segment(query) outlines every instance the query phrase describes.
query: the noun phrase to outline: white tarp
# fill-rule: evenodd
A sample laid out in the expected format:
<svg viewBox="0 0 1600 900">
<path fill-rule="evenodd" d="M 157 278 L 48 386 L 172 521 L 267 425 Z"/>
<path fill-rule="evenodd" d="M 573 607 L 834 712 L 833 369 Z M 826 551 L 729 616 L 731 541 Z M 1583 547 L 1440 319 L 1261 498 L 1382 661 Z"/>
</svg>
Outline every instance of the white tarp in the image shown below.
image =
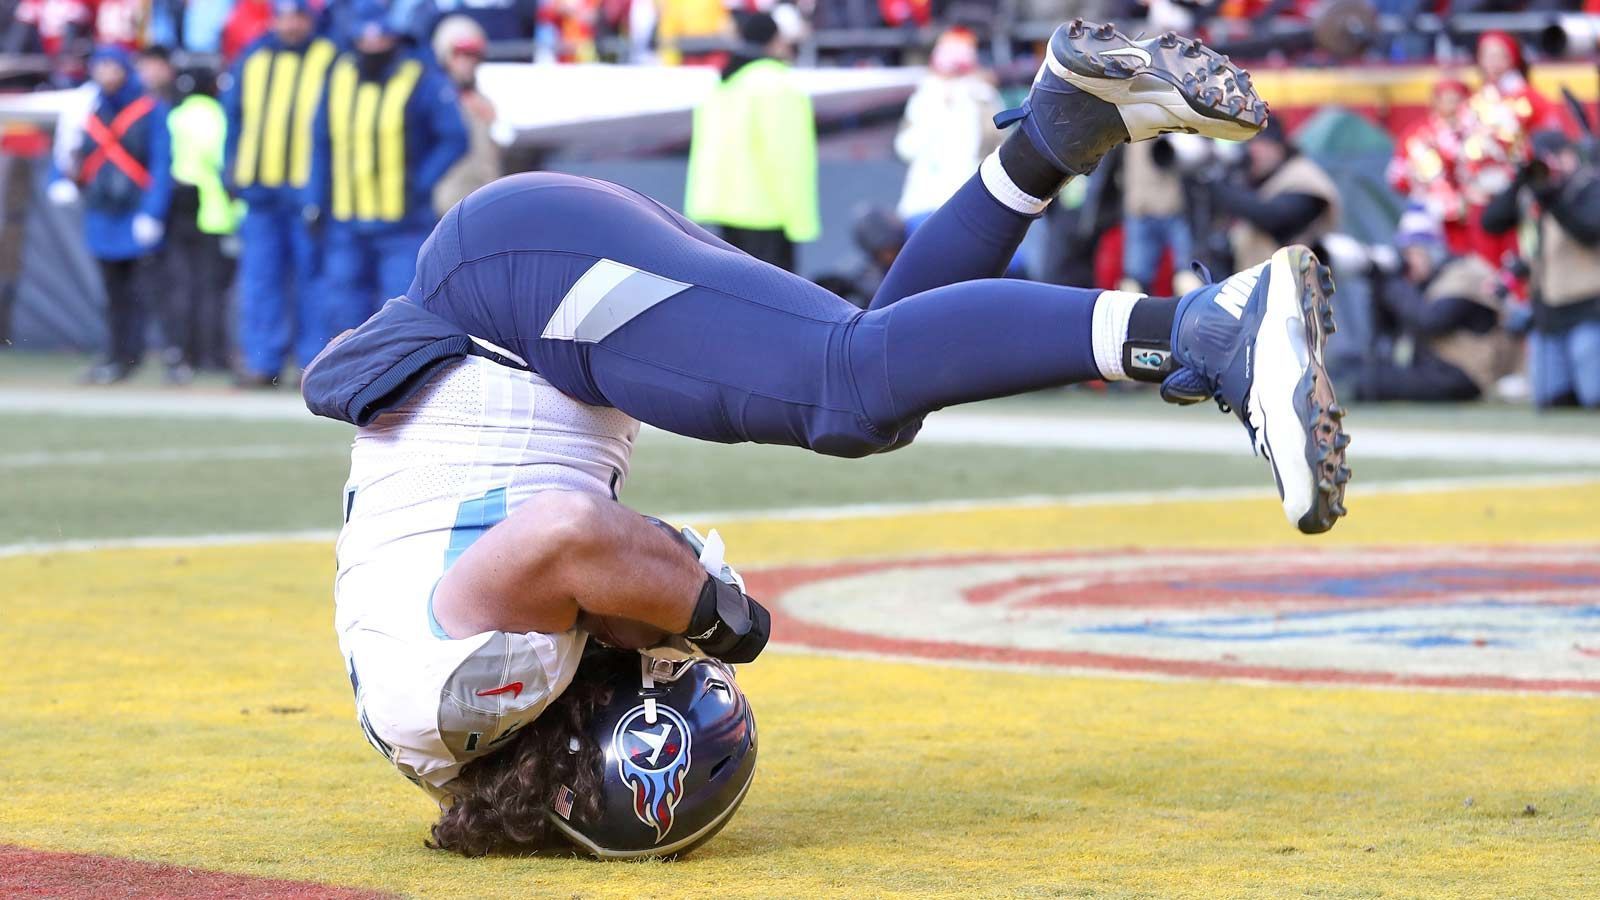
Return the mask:
<svg viewBox="0 0 1600 900">
<path fill-rule="evenodd" d="M 555 145 L 603 139 L 675 141 L 687 138 L 691 108 L 717 84 L 717 71 L 706 67 L 631 66 L 600 64 L 551 64 L 489 63 L 479 73 L 479 86 L 494 104 L 502 121 L 514 131 L 520 144 Z M 918 68 L 887 68 L 794 69 L 795 81 L 812 96 L 819 118 L 828 120 L 903 102 L 925 70 Z M 62 110 L 73 106 L 71 90 L 0 95 L 0 125 L 17 120 L 50 125 Z"/>
</svg>

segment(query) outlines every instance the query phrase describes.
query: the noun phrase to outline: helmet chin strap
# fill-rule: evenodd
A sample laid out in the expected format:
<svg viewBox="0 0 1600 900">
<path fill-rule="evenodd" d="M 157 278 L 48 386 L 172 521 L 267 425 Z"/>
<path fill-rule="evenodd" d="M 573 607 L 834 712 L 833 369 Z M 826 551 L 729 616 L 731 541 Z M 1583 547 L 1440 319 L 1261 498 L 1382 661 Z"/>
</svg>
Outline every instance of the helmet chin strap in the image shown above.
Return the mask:
<svg viewBox="0 0 1600 900">
<path fill-rule="evenodd" d="M 641 655 L 641 679 L 643 692 L 654 692 L 655 683 L 652 672 L 652 660 L 648 657 Z M 645 696 L 644 701 L 646 723 L 650 725 L 656 724 L 657 718 L 656 700 L 652 696 Z"/>
</svg>

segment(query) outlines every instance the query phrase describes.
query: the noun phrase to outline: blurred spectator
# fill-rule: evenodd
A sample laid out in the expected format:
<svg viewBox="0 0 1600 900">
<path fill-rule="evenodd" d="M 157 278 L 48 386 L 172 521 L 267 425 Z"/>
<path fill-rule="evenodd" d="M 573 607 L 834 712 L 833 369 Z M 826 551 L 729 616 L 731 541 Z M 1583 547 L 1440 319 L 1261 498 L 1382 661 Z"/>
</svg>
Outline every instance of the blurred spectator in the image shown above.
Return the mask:
<svg viewBox="0 0 1600 900">
<path fill-rule="evenodd" d="M 1259 136 L 1245 144 L 1248 161 L 1243 184 L 1218 182 L 1210 193 L 1216 209 L 1237 219 L 1229 234 L 1236 270 L 1265 262 L 1279 247 L 1296 243 L 1310 244 L 1339 226 L 1341 203 L 1337 187 L 1324 169 L 1299 151 L 1275 118 Z"/>
<path fill-rule="evenodd" d="M 501 149 L 490 133 L 497 117 L 493 105 L 477 88 L 476 75 L 485 47 L 484 31 L 473 19 L 454 14 L 441 21 L 433 37 L 433 50 L 440 64 L 456 87 L 469 137 L 468 152 L 440 180 L 433 193 L 434 211 L 440 216 L 474 190 L 498 178 L 503 174 Z"/>
<path fill-rule="evenodd" d="M 1193 239 L 1185 207 L 1185 186 L 1171 146 L 1165 139 L 1129 143 L 1122 152 L 1123 241 L 1123 290 L 1148 293 L 1155 289 L 1155 277 L 1163 255 L 1170 252 L 1175 284 L 1171 290 L 1179 294 L 1198 286 L 1198 279 L 1186 269 L 1193 256 Z"/>
<path fill-rule="evenodd" d="M 929 25 L 933 18 L 933 5 L 931 0 L 878 0 L 879 14 L 883 23 L 891 27 L 923 27 Z"/>
<path fill-rule="evenodd" d="M 128 53 L 118 46 L 99 47 L 91 58 L 91 73 L 99 94 L 84 126 L 84 143 L 72 153 L 68 168 L 59 171 L 49 190 L 52 201 L 62 205 L 82 200 L 86 247 L 100 264 L 107 300 L 108 345 L 103 359 L 85 375 L 88 383 L 107 384 L 125 380 L 144 359 L 147 306 L 154 292 L 152 267 L 163 237 L 163 225 L 171 193 L 170 142 L 166 122 L 168 106 L 143 91 Z M 164 327 L 168 341 L 174 331 Z"/>
<path fill-rule="evenodd" d="M 402 38 L 403 24 L 392 21 L 383 5 L 364 0 L 355 7 L 357 30 L 352 49 L 341 54 L 333 65 L 316 122 L 308 217 L 322 229 L 324 252 L 323 333 L 328 336 L 358 325 L 374 312 L 381 301 L 404 294 L 413 278 L 416 255 L 435 223 L 431 193 L 441 178 L 468 150 L 468 137 L 455 89 L 431 58 L 432 48 L 414 48 Z"/>
<path fill-rule="evenodd" d="M 137 49 L 144 44 L 144 32 L 146 24 L 146 0 L 96 0 L 94 29 L 96 45 L 113 45 L 132 50 Z"/>
<path fill-rule="evenodd" d="M 79 39 L 93 39 L 93 9 L 88 0 L 20 0 L 15 9 L 14 19 L 6 31 L 4 45 L 0 47 L 0 53 L 40 52 L 52 56 L 59 54 L 72 42 Z"/>
<path fill-rule="evenodd" d="M 817 143 L 811 98 L 793 83 L 789 65 L 781 59 L 791 51 L 771 16 L 764 13 L 745 13 L 738 18 L 742 43 L 722 70 L 720 84 L 694 111 L 686 196 L 686 213 L 691 219 L 720 226 L 723 239 L 755 257 L 792 271 L 795 267 L 795 243 L 814 240 L 820 232 L 817 181 Z"/>
<path fill-rule="evenodd" d="M 1505 32 L 1491 31 L 1482 35 L 1477 46 L 1477 61 L 1482 84 L 1469 102 L 1470 119 L 1463 154 L 1466 164 L 1464 189 L 1467 200 L 1472 249 L 1492 265 L 1500 265 L 1504 257 L 1517 251 L 1515 234 L 1495 235 L 1478 224 L 1484 208 L 1491 198 L 1507 189 L 1528 154 L 1528 138 L 1532 131 L 1559 122 L 1559 111 L 1528 84 L 1526 62 L 1518 40 Z"/>
<path fill-rule="evenodd" d="M 170 53 L 166 47 L 161 45 L 151 45 L 139 51 L 135 61 L 135 68 L 140 81 L 146 92 L 162 101 L 170 106 L 176 100 L 174 84 L 176 77 L 176 71 L 170 59 Z"/>
<path fill-rule="evenodd" d="M 677 49 L 678 42 L 685 38 L 730 37 L 737 33 L 728 9 L 721 0 L 656 0 L 657 11 L 656 32 L 661 60 L 669 64 L 696 60 L 698 55 L 685 60 Z"/>
<path fill-rule="evenodd" d="M 225 371 L 230 366 L 227 320 L 230 268 L 223 252 L 222 238 L 233 233 L 237 223 L 235 204 L 223 184 L 228 117 L 214 95 L 214 78 L 208 72 L 189 72 L 177 78 L 177 90 L 183 98 L 168 117 L 172 148 L 173 195 L 167 222 L 167 241 L 164 263 L 168 301 L 174 307 L 169 319 L 178 329 L 171 342 L 181 353 L 182 366 Z"/>
<path fill-rule="evenodd" d="M 1396 155 L 1389 166 L 1388 179 L 1393 188 L 1412 202 L 1422 205 L 1441 221 L 1449 251 L 1457 254 L 1470 252 L 1472 247 L 1467 204 L 1460 180 L 1464 146 L 1469 126 L 1466 104 L 1470 91 L 1464 82 L 1454 77 L 1443 77 L 1434 85 L 1429 114 L 1396 141 Z"/>
<path fill-rule="evenodd" d="M 913 228 L 940 206 L 969 179 L 984 157 L 999 145 L 1001 134 L 991 120 L 1003 107 L 992 75 L 979 67 L 977 40 L 969 29 L 959 27 L 947 29 L 936 41 L 927 72 L 908 101 L 894 144 L 895 151 L 909 166 L 898 206 L 898 214 Z"/>
<path fill-rule="evenodd" d="M 220 48 L 225 61 L 231 63 L 249 46 L 273 28 L 276 12 L 276 4 L 270 0 L 236 0 L 223 26 L 220 38 Z M 345 3 L 336 2 L 328 4 L 330 9 L 342 7 Z"/>
<path fill-rule="evenodd" d="M 1379 331 L 1393 336 L 1361 373 L 1355 389 L 1358 400 L 1436 402 L 1469 400 L 1491 395 L 1497 381 L 1517 368 L 1517 346 L 1501 325 L 1502 307 L 1495 270 L 1477 255 L 1454 255 L 1446 248 L 1442 227 L 1432 212 L 1418 205 L 1404 214 L 1394 241 L 1400 255 L 1395 264 L 1382 267 L 1373 285 Z"/>
<path fill-rule="evenodd" d="M 1536 247 L 1531 257 L 1532 280 L 1532 332 L 1530 336 L 1530 370 L 1534 403 L 1541 408 L 1576 403 L 1589 408 L 1600 408 L 1600 175 L 1591 164 L 1582 163 L 1572 142 L 1560 131 L 1548 130 L 1535 133 L 1530 160 L 1520 167 L 1511 185 L 1490 201 L 1483 214 L 1483 227 L 1492 234 L 1513 234 L 1522 215 L 1522 202 L 1531 200 L 1537 228 Z"/>
<path fill-rule="evenodd" d="M 306 0 L 279 0 L 271 31 L 249 46 L 231 71 L 229 87 L 222 97 L 227 119 L 224 180 L 232 192 L 249 205 L 239 228 L 240 239 L 238 317 L 239 385 L 262 388 L 275 384 L 290 349 L 302 368 L 318 353 L 329 334 L 319 309 L 323 302 L 314 285 L 319 254 L 303 216 L 314 153 L 313 121 L 336 50 L 331 41 L 314 36 L 312 12 Z"/>
<path fill-rule="evenodd" d="M 540 6 L 535 44 L 535 58 L 542 62 L 593 62 L 597 60 L 596 35 L 599 22 L 600 0 L 546 0 Z"/>
</svg>

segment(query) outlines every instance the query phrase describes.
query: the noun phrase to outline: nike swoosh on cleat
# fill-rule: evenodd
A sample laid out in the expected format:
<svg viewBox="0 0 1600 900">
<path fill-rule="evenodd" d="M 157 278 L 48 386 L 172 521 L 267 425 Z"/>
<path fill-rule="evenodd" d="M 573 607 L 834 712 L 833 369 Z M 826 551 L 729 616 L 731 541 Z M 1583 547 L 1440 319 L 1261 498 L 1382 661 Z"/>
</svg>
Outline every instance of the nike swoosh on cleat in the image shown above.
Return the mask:
<svg viewBox="0 0 1600 900">
<path fill-rule="evenodd" d="M 1134 47 L 1127 47 L 1103 51 L 1100 56 L 1126 56 L 1138 59 L 1143 66 L 1151 66 L 1153 61 L 1151 55 L 1146 51 L 1140 48 Z"/>
</svg>

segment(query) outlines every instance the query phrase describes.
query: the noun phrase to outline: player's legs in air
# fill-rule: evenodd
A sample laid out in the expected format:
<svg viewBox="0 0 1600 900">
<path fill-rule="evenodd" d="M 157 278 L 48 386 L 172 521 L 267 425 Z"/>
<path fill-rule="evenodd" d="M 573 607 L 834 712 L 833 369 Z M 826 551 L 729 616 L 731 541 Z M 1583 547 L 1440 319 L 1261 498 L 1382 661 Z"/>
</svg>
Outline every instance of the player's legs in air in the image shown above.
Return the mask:
<svg viewBox="0 0 1600 900">
<path fill-rule="evenodd" d="M 1325 531 L 1342 512 L 1344 435 L 1319 353 L 1330 318 L 1328 275 L 1305 247 L 1284 248 L 1267 263 L 1175 299 L 996 279 L 1036 215 L 1069 177 L 1089 170 L 1115 144 L 1177 130 L 1246 139 L 1264 125 L 1266 112 L 1243 73 L 1197 42 L 1167 36 L 1133 43 L 1110 27 L 1062 25 L 1025 105 L 1004 117 L 1019 126 L 973 178 L 910 239 L 866 313 L 801 278 L 746 257 L 644 196 L 605 183 L 559 175 L 516 176 L 478 191 L 444 219 L 422 255 L 411 299 L 520 356 L 566 394 L 672 431 L 713 441 L 791 444 L 842 457 L 866 455 L 909 443 L 927 413 L 950 405 L 1101 378 L 1161 381 L 1166 398 L 1185 403 L 1212 396 L 1238 416 L 1272 467 L 1288 518 L 1304 532 Z M 711 621 L 693 622 L 692 583 L 705 580 L 664 535 L 624 509 L 601 504 L 576 531 L 596 544 L 596 558 L 622 551 L 634 569 L 594 577 L 587 599 L 576 585 L 561 605 L 530 602 L 527 595 L 553 582 L 550 569 L 590 571 L 582 555 L 555 549 L 543 554 L 553 515 L 528 505 L 473 547 L 442 581 L 435 608 L 445 628 L 467 634 L 497 623 L 540 629 L 567 627 L 580 612 L 630 616 L 673 634 L 703 631 Z"/>
<path fill-rule="evenodd" d="M 1075 23 L 1058 28 L 1027 102 L 1001 119 L 1016 128 L 966 185 L 913 235 L 866 312 L 796 276 L 748 257 L 644 196 L 600 181 L 546 174 L 509 177 L 476 192 L 447 214 L 423 249 L 408 299 L 470 333 L 591 410 L 614 410 L 676 433 L 713 441 L 788 444 L 843 457 L 882 452 L 910 442 L 927 413 L 956 404 L 1095 379 L 1160 381 L 1165 399 L 1185 403 L 1211 398 L 1237 415 L 1271 465 L 1290 521 L 1306 533 L 1327 530 L 1342 513 L 1344 437 L 1320 350 L 1331 324 L 1327 273 L 1304 247 L 1283 248 L 1269 262 L 1175 299 L 997 279 L 1031 223 L 1068 178 L 1090 171 L 1114 145 L 1176 131 L 1245 140 L 1265 125 L 1266 111 L 1244 73 L 1195 41 L 1165 36 L 1135 43 L 1108 27 Z M 452 556 L 429 601 L 437 636 L 459 642 L 484 634 L 561 635 L 580 630 L 625 647 L 684 641 L 723 661 L 747 662 L 766 645 L 769 619 L 713 548 L 689 547 L 683 536 L 593 492 L 548 491 L 527 496 Z M 520 843 L 512 812 L 542 811 L 550 783 L 517 775 L 544 738 L 524 736 L 512 753 L 486 756 L 474 737 L 439 771 L 462 774 L 436 838 L 454 850 Z M 560 734 L 570 709 L 543 715 L 528 735 Z M 397 731 L 379 724 L 381 750 Z M 496 697 L 521 683 L 491 684 Z"/>
<path fill-rule="evenodd" d="M 523 356 L 537 372 L 577 400 L 616 408 L 669 431 L 713 441 L 791 444 L 842 457 L 880 452 L 911 440 L 927 412 L 956 404 L 1100 378 L 1162 381 L 1167 399 L 1192 401 L 1212 395 L 1236 414 L 1272 466 L 1289 520 L 1306 533 L 1327 530 L 1341 513 L 1340 424 L 1319 352 L 1330 317 L 1327 274 L 1305 248 L 1286 248 L 1266 264 L 1176 299 L 995 279 L 1049 196 L 1119 143 L 1175 130 L 1246 139 L 1264 125 L 1266 112 L 1243 73 L 1198 43 L 1168 36 L 1132 43 L 1108 27 L 1068 25 L 1058 30 L 1027 102 L 1009 115 L 1018 127 L 963 188 L 912 236 L 865 314 L 810 282 L 747 258 L 641 195 L 603 183 L 557 175 L 517 176 L 484 188 L 446 216 L 422 256 L 410 299 Z"/>
</svg>

